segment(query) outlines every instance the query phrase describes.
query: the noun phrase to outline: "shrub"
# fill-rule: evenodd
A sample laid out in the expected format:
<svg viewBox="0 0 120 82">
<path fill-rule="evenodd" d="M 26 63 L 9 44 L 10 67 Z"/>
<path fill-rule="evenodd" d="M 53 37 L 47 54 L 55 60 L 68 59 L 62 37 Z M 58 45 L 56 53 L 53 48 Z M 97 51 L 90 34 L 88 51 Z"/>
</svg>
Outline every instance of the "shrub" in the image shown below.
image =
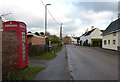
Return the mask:
<svg viewBox="0 0 120 82">
<path fill-rule="evenodd" d="M 53 36 L 48 40 L 50 40 L 52 44 L 57 43 L 59 43 L 60 42 L 57 36 Z"/>
<path fill-rule="evenodd" d="M 3 80 L 8 80 L 9 78 L 9 76 L 11 72 L 13 69 L 13 67 L 12 66 L 16 64 L 17 58 L 16 59 L 17 55 L 16 52 L 17 54 L 16 50 L 17 52 L 16 47 L 17 43 L 16 42 L 17 39 L 15 35 L 16 35 L 15 32 L 5 32 L 7 33 L 3 32 L 2 37 L 2 76 Z"/>
<path fill-rule="evenodd" d="M 33 45 L 29 44 L 28 47 L 28 54 L 29 56 L 38 55 L 43 55 L 41 54 L 45 53 L 45 45 Z M 47 49 L 48 51 L 48 47 L 47 45 Z"/>
<path fill-rule="evenodd" d="M 51 44 L 52 48 L 52 50 L 56 50 L 57 48 L 61 46 L 61 44 L 59 43 L 55 43 L 57 44 Z"/>
</svg>

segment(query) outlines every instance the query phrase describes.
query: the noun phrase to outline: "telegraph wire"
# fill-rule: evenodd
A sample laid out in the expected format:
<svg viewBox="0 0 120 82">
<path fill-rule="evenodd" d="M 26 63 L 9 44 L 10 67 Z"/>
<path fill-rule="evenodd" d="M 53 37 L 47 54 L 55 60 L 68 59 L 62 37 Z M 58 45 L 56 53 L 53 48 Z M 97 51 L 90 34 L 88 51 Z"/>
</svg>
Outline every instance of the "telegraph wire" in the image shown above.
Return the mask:
<svg viewBox="0 0 120 82">
<path fill-rule="evenodd" d="M 49 14 L 56 23 L 59 24 L 53 16 L 48 9 L 47 10 Z M 44 2 L 41 0 L 42 4 L 45 6 Z"/>
</svg>

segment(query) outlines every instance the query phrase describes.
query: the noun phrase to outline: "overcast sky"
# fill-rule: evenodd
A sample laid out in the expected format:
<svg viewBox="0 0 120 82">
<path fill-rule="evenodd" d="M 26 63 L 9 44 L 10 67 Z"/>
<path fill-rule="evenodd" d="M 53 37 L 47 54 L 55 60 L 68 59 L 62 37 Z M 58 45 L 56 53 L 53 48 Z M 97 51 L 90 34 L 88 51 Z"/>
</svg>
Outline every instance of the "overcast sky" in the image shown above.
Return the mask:
<svg viewBox="0 0 120 82">
<path fill-rule="evenodd" d="M 45 5 L 46 4 L 48 3 L 53 4 L 47 7 L 50 12 L 56 20 L 57 22 L 57 23 L 53 20 L 51 16 L 48 13 L 48 24 L 47 31 L 51 33 L 51 34 L 55 34 L 59 36 L 59 31 L 60 23 L 63 23 L 63 35 L 69 35 L 74 34 L 78 36 L 79 36 L 83 33 L 84 33 L 87 28 L 90 30 L 92 25 L 93 26 L 96 27 L 102 30 L 106 29 L 106 28 L 110 23 L 112 21 L 117 19 L 118 11 L 118 0 L 104 0 L 102 1 L 98 0 L 94 0 L 94 3 L 93 0 L 42 0 Z M 44 6 L 41 1 L 41 0 L 1 0 L 0 3 L 0 15 L 8 13 L 13 13 L 3 17 L 4 22 L 5 21 L 10 20 L 22 21 L 26 23 L 27 25 L 27 31 L 38 32 L 44 32 L 44 24 L 45 10 Z M 83 2 L 84 1 L 86 2 Z"/>
</svg>

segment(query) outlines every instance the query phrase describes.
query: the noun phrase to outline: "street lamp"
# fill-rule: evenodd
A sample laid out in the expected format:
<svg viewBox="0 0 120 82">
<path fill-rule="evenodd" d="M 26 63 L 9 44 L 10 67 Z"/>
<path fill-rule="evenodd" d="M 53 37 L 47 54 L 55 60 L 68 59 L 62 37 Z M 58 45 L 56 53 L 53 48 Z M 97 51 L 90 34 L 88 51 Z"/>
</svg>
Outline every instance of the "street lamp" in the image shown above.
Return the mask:
<svg viewBox="0 0 120 82">
<path fill-rule="evenodd" d="M 46 4 L 45 7 L 45 36 L 47 36 L 46 32 L 47 34 L 47 6 L 52 4 Z"/>
<path fill-rule="evenodd" d="M 47 47 L 47 36 L 46 38 L 47 34 L 47 6 L 52 4 L 46 4 L 45 7 L 45 53 L 47 50 L 46 51 Z"/>
</svg>

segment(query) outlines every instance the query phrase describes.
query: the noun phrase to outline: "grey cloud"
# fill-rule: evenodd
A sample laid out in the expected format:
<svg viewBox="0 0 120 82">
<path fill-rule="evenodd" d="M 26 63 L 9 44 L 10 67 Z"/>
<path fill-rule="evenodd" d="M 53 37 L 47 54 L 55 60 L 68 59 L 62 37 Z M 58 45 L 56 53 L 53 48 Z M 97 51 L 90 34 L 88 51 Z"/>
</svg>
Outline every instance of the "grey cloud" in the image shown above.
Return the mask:
<svg viewBox="0 0 120 82">
<path fill-rule="evenodd" d="M 76 2 L 78 3 L 75 2 L 71 3 L 79 9 L 77 10 L 83 9 L 88 10 L 92 10 L 96 12 L 107 11 L 118 12 L 118 3 L 116 2 Z"/>
<path fill-rule="evenodd" d="M 91 10 L 95 11 L 93 12 L 96 13 L 106 11 L 117 12 L 117 4 L 119 3 L 115 2 L 76 2 L 78 3 L 74 2 L 72 3 L 73 9 L 71 9 L 71 11 L 67 13 L 63 16 L 63 18 L 65 17 L 69 19 L 70 20 L 69 22 L 65 22 L 65 24 L 63 21 L 63 33 L 66 34 L 72 34 L 78 32 L 79 29 L 80 31 L 80 29 L 85 26 L 82 26 L 82 27 L 78 25 L 78 26 L 75 25 L 75 21 L 76 19 L 80 19 L 82 24 L 84 24 L 88 25 L 93 23 L 94 22 L 90 19 L 81 15 L 81 12 L 87 13 L 87 11 Z M 28 26 L 27 25 L 28 29 L 32 30 L 31 29 L 31 28 L 35 28 L 37 29 L 44 30 L 44 17 L 41 17 L 37 18 L 36 16 L 29 14 L 31 13 L 25 12 L 23 11 L 18 8 L 16 8 L 21 12 L 13 12 L 14 14 L 15 15 L 11 15 L 4 17 L 7 19 L 16 20 L 20 20 L 25 22 Z M 51 19 L 48 18 L 48 29 L 51 29 L 52 31 L 59 32 L 59 29 L 60 25 L 56 24 L 53 19 L 49 18 Z M 7 13 L 5 12 L 9 11 L 7 12 L 12 11 L 14 10 L 10 10 L 14 7 L 8 7 L 10 8 L 5 7 L 7 8 L 4 8 L 4 10 L 0 9 L 0 14 Z M 55 32 L 51 33 L 51 34 L 55 34 L 53 33 Z M 24 13 L 19 13 L 22 12 Z M 84 33 L 84 28 L 83 31 Z M 36 29 L 35 31 L 37 31 Z"/>
</svg>

